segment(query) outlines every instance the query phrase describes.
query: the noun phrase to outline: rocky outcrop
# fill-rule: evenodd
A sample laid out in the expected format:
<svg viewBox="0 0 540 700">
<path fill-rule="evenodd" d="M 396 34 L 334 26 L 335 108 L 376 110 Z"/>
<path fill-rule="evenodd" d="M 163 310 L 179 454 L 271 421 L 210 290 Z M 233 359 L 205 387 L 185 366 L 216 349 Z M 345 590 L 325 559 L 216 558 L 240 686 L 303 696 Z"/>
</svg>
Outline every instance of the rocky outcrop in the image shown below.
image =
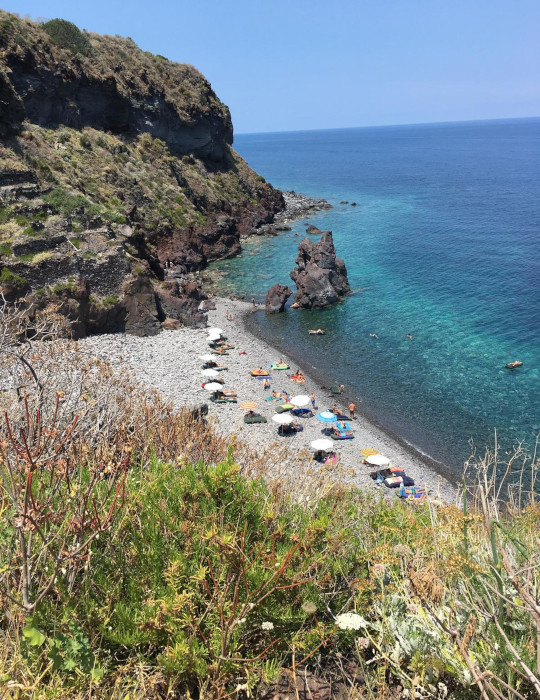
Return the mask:
<svg viewBox="0 0 540 700">
<path fill-rule="evenodd" d="M 140 50 L 131 39 L 81 32 L 72 24 L 70 36 L 81 40 L 77 46 L 59 40 L 43 25 L 0 11 L 0 287 L 12 301 L 28 293 L 42 304 L 52 304 L 72 321 L 74 335 L 122 330 L 142 336 L 180 325 L 205 325 L 205 316 L 198 310 L 205 297 L 190 276 L 210 261 L 235 255 L 241 250 L 240 238 L 271 222 L 285 206 L 284 196 L 261 178 L 232 150 L 233 130 L 228 108 L 219 100 L 208 81 L 192 66 L 176 63 Z"/>
<path fill-rule="evenodd" d="M 341 257 L 337 259 L 331 231 L 324 231 L 319 241 L 314 243 L 306 237 L 300 242 L 296 261 L 297 267 L 290 274 L 291 279 L 296 283 L 297 291 L 295 302 L 302 308 L 322 308 L 333 304 L 340 300 L 350 291 L 345 264 Z"/>
<path fill-rule="evenodd" d="M 293 291 L 287 286 L 278 283 L 268 290 L 266 297 L 265 308 L 266 313 L 279 313 L 285 311 L 285 305 L 290 296 L 292 295 Z"/>
<path fill-rule="evenodd" d="M 17 94 L 12 85 L 6 72 L 0 68 L 0 138 L 3 138 L 19 130 L 25 114 L 22 100 Z"/>
</svg>

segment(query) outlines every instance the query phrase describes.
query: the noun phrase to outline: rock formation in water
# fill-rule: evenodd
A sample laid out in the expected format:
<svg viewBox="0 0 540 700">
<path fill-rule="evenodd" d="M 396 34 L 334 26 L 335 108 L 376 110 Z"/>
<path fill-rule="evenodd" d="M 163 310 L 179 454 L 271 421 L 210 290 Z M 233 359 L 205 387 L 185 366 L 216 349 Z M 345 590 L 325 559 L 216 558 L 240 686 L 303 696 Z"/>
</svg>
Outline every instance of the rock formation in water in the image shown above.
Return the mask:
<svg viewBox="0 0 540 700">
<path fill-rule="evenodd" d="M 285 311 L 285 305 L 290 296 L 292 295 L 293 291 L 287 286 L 278 283 L 268 290 L 266 297 L 265 308 L 266 313 L 279 313 Z"/>
<path fill-rule="evenodd" d="M 306 237 L 300 242 L 296 262 L 297 266 L 290 274 L 291 279 L 295 282 L 298 290 L 294 301 L 302 308 L 322 308 L 333 304 L 340 300 L 350 291 L 345 264 L 341 257 L 337 259 L 331 231 L 324 231 L 319 241 L 315 243 Z"/>
<path fill-rule="evenodd" d="M 0 11 L 0 289 L 12 300 L 30 293 L 34 305 L 53 307 L 73 320 L 73 335 L 120 330 L 145 335 L 179 323 L 200 325 L 205 319 L 198 311 L 203 295 L 191 275 L 211 261 L 239 253 L 241 237 L 270 222 L 284 207 L 283 195 L 257 175 L 232 149 L 233 131 L 228 108 L 216 96 L 207 80 L 194 68 L 140 50 L 131 39 L 90 34 L 61 19 L 40 24 Z"/>
</svg>

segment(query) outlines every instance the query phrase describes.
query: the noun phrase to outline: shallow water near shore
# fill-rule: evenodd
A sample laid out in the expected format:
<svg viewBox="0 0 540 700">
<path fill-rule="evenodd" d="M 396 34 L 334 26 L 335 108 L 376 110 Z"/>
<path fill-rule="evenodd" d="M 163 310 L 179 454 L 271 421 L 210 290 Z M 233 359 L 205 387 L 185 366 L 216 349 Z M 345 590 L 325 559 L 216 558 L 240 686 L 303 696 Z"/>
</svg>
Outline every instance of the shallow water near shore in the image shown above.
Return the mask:
<svg viewBox="0 0 540 700">
<path fill-rule="evenodd" d="M 403 439 L 459 475 L 470 452 L 469 439 L 481 450 L 493 441 L 494 428 L 505 451 L 521 440 L 532 449 L 540 427 L 540 196 L 537 174 L 540 170 L 540 119 L 237 136 L 235 147 L 250 164 L 276 186 L 326 198 L 335 207 L 309 218 L 311 224 L 333 231 L 337 251 L 346 261 L 353 293 L 342 303 L 324 311 L 295 311 L 268 317 L 262 312 L 253 316 L 257 332 L 304 362 L 307 367 L 332 383 L 345 383 L 349 396 L 361 399 L 364 410 Z M 245 244 L 243 256 L 211 265 L 222 293 L 255 296 L 259 302 L 273 283 L 291 284 L 288 274 L 293 267 L 298 243 L 305 234 L 304 219 L 276 238 L 252 239 Z M 522 369 L 509 371 L 503 365 L 518 358 L 524 363 Z M 322 327 L 327 331 L 325 336 L 309 336 L 307 330 Z"/>
</svg>

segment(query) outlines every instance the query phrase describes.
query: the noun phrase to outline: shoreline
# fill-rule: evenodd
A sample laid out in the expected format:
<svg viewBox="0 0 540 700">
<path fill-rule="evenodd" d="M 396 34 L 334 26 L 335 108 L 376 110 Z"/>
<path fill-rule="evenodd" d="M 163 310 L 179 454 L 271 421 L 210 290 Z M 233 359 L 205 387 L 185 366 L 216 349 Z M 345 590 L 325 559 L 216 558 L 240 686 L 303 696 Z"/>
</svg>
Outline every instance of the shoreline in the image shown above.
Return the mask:
<svg viewBox="0 0 540 700">
<path fill-rule="evenodd" d="M 460 481 L 453 473 L 450 467 L 444 463 L 433 458 L 418 447 L 390 429 L 378 420 L 364 408 L 363 401 L 359 395 L 347 390 L 346 383 L 343 395 L 343 405 L 347 406 L 351 400 L 355 403 L 357 416 L 361 416 L 363 420 L 370 424 L 374 429 L 379 431 L 408 451 L 413 459 L 423 462 L 425 467 L 444 479 L 456 490 L 460 487 Z M 247 331 L 264 343 L 274 348 L 276 352 L 287 355 L 299 367 L 303 367 L 303 361 L 294 350 L 279 346 L 266 337 L 257 323 L 250 318 L 255 315 L 247 310 L 243 317 L 243 321 Z M 312 366 L 303 373 L 310 378 L 320 389 L 321 393 L 329 393 L 324 389 L 328 383 L 323 372 Z M 337 383 L 337 380 L 330 382 L 331 385 Z M 264 313 L 263 309 L 258 310 Z M 286 313 L 291 312 L 287 309 Z"/>
<path fill-rule="evenodd" d="M 360 411 L 350 425 L 356 434 L 353 440 L 337 441 L 335 447 L 339 457 L 337 465 L 326 467 L 312 460 L 309 448 L 311 441 L 322 437 L 322 424 L 314 418 L 299 419 L 305 430 L 292 437 L 278 437 L 276 424 L 271 420 L 276 404 L 265 400 L 270 391 L 263 391 L 261 380 L 250 376 L 250 370 L 261 366 L 265 369 L 281 355 L 291 364 L 292 357 L 278 351 L 266 341 L 259 338 L 246 326 L 244 317 L 254 307 L 244 302 L 215 297 L 216 309 L 208 312 L 208 326 L 220 326 L 235 348 L 218 360 L 228 366 L 228 371 L 221 373 L 227 387 L 238 392 L 238 404 L 214 405 L 201 385 L 202 380 L 200 355 L 208 354 L 207 329 L 183 328 L 144 338 L 119 334 L 94 336 L 77 341 L 80 348 L 106 359 L 116 368 L 128 366 L 138 381 L 160 392 L 178 408 L 191 408 L 207 402 L 209 411 L 222 434 L 236 437 L 256 450 L 285 451 L 287 456 L 279 466 L 277 473 L 265 475 L 271 478 L 286 478 L 289 484 L 298 484 L 298 494 L 302 491 L 302 484 L 312 476 L 373 492 L 378 491 L 388 497 L 395 496 L 397 490 L 377 486 L 368 474 L 374 469 L 362 464 L 361 448 L 371 447 L 386 455 L 395 466 L 401 466 L 418 486 L 427 486 L 428 493 L 449 502 L 455 502 L 457 491 L 453 485 L 410 448 L 372 423 Z M 316 393 L 318 411 L 330 407 L 334 402 L 344 409 L 343 397 L 330 397 L 306 370 L 306 383 L 298 385 L 289 379 L 286 372 L 274 372 L 271 379 L 272 389 L 286 390 L 293 395 Z M 257 411 L 267 418 L 268 424 L 244 425 L 244 413 L 238 405 L 245 400 L 257 401 Z M 226 314 L 232 314 L 236 320 L 230 321 Z"/>
</svg>

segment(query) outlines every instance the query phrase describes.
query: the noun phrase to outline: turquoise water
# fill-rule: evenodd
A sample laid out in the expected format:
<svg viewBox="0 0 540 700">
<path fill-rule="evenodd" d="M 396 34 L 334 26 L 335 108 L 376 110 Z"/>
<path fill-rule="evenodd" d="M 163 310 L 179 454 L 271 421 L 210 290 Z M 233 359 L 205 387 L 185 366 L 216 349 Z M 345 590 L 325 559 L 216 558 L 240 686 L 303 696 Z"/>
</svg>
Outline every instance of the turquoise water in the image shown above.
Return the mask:
<svg viewBox="0 0 540 700">
<path fill-rule="evenodd" d="M 276 186 L 326 198 L 334 207 L 309 219 L 321 229 L 332 229 L 338 254 L 345 259 L 353 294 L 332 309 L 314 312 L 294 311 L 274 316 L 258 315 L 259 332 L 301 358 L 329 381 L 346 383 L 348 395 L 361 398 L 363 409 L 382 424 L 458 474 L 470 453 L 469 439 L 482 449 L 492 442 L 495 428 L 506 451 L 521 440 L 532 447 L 540 426 L 540 119 L 448 124 L 386 127 L 236 136 L 235 147 L 251 166 Z M 251 239 L 245 247 L 243 257 L 213 264 L 213 269 L 223 274 L 220 284 L 223 291 L 262 298 L 275 281 L 293 286 L 289 278 L 299 241 L 305 234 L 305 221 L 299 221 L 277 238 Z M 518 358 L 525 365 L 512 372 L 503 366 Z M 308 328 L 324 327 L 326 336 L 308 336 Z M 340 201 L 357 202 L 355 208 Z"/>
</svg>

